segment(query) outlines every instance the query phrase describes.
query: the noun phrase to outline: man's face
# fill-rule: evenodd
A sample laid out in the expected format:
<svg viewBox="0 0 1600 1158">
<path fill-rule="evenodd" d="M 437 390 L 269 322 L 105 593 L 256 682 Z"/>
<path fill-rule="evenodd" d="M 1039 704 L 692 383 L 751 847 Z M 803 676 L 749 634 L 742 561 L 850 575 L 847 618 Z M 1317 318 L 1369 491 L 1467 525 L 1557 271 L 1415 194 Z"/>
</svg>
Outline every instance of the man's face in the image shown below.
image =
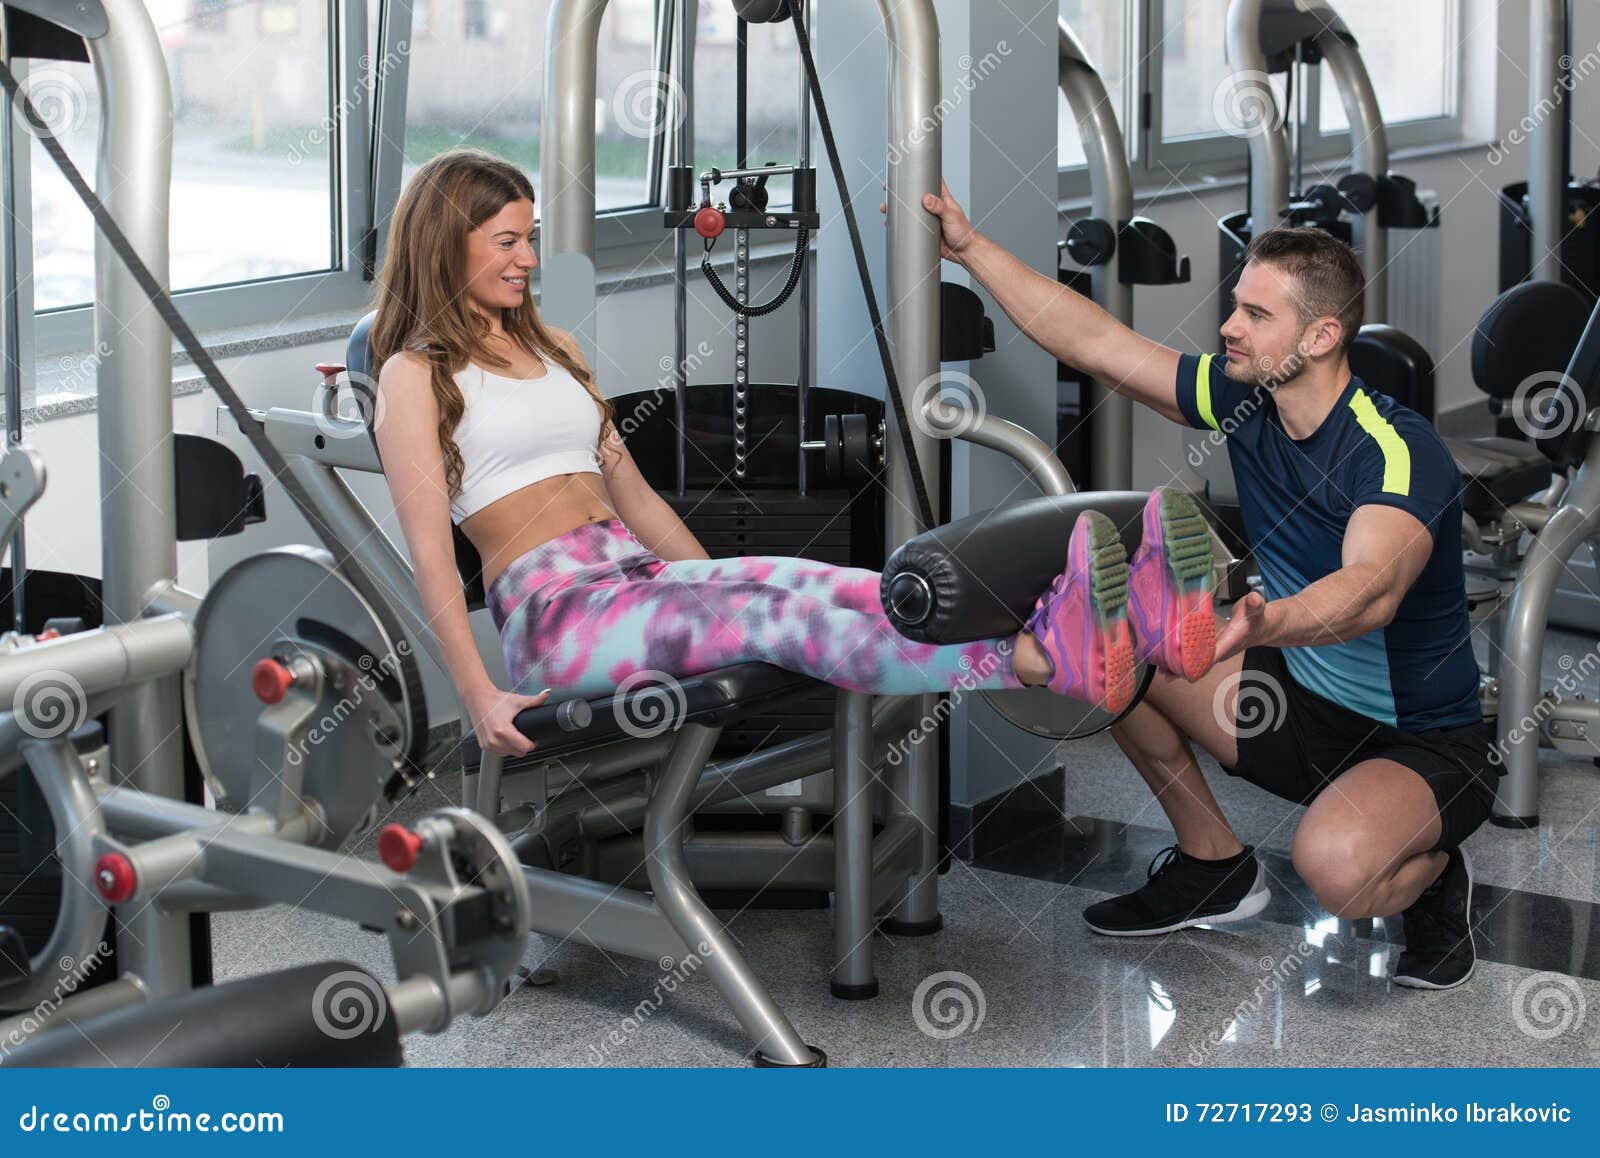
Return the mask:
<svg viewBox="0 0 1600 1158">
<path fill-rule="evenodd" d="M 1227 345 L 1227 376 L 1250 385 L 1278 386 L 1293 380 L 1302 371 L 1320 320 L 1304 326 L 1295 299 L 1297 288 L 1294 278 L 1276 265 L 1253 260 L 1246 266 L 1233 293 L 1234 309 L 1221 331 Z"/>
</svg>

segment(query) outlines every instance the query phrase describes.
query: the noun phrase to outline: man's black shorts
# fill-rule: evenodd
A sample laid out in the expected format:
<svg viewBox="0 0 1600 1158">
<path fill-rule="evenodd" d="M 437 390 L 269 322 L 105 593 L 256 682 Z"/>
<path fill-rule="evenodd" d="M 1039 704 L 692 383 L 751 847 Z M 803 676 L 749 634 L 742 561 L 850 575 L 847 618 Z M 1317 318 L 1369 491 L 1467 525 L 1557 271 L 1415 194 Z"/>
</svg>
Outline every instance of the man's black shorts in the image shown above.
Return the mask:
<svg viewBox="0 0 1600 1158">
<path fill-rule="evenodd" d="M 1296 804 L 1309 804 L 1334 778 L 1361 761 L 1376 758 L 1388 759 L 1414 770 L 1430 785 L 1438 803 L 1442 832 L 1436 849 L 1450 849 L 1460 844 L 1490 816 L 1501 766 L 1489 759 L 1494 736 L 1486 723 L 1410 733 L 1369 718 L 1311 692 L 1293 680 L 1279 648 L 1253 646 L 1245 652 L 1236 713 L 1238 761 L 1228 772 Z"/>
</svg>

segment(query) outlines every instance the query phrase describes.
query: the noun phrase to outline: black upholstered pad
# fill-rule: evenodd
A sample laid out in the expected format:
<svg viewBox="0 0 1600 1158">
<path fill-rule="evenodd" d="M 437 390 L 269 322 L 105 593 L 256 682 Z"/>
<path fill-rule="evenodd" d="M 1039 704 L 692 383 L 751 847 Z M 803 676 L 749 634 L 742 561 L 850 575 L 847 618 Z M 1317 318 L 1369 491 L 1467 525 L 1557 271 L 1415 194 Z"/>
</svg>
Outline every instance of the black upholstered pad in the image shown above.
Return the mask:
<svg viewBox="0 0 1600 1158">
<path fill-rule="evenodd" d="M 571 709 L 554 701 L 519 713 L 515 719 L 516 728 L 538 745 L 534 757 L 566 755 L 621 741 L 662 734 L 687 722 L 726 724 L 773 703 L 812 691 L 823 685 L 813 678 L 761 663 L 745 663 L 666 683 L 644 683 L 623 695 L 610 694 L 587 701 L 590 711 L 587 723 L 573 724 Z"/>
<path fill-rule="evenodd" d="M 1471 439 L 1445 438 L 1461 476 L 1463 509 L 1470 515 L 1492 514 L 1545 488 L 1552 478 L 1552 464 L 1534 445 L 1513 439 L 1486 437 Z"/>
<path fill-rule="evenodd" d="M 26 1067 L 261 1067 L 308 1066 L 331 1067 L 395 1067 L 404 1063 L 394 1012 L 384 1003 L 378 1018 L 381 983 L 356 966 L 342 962 L 325 962 L 213 986 L 104 1014 L 36 1035 L 10 1054 L 5 1064 Z M 340 992 L 347 1001 L 364 993 L 371 1024 L 348 1036 L 329 1033 L 329 1017 L 341 1017 Z M 56 1016 L 64 1022 L 71 1019 L 69 1003 Z"/>
</svg>

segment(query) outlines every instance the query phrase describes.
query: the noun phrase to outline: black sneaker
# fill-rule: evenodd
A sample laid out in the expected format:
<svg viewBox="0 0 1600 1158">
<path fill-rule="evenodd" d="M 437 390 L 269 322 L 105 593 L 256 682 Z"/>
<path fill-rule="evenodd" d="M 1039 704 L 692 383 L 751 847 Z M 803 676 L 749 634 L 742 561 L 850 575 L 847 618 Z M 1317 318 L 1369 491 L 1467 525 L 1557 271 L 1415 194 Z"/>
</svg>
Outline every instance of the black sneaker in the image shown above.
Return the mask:
<svg viewBox="0 0 1600 1158">
<path fill-rule="evenodd" d="M 1466 982 L 1475 969 L 1475 949 L 1470 924 L 1473 879 L 1470 861 L 1462 848 L 1451 850 L 1445 871 L 1402 915 L 1406 945 L 1397 963 L 1392 979 L 1395 984 L 1413 988 L 1440 990 L 1453 988 Z"/>
<path fill-rule="evenodd" d="M 1205 861 L 1185 855 L 1174 845 L 1159 852 L 1147 871 L 1148 881 L 1140 890 L 1091 905 L 1084 912 L 1084 919 L 1095 932 L 1110 936 L 1146 936 L 1163 934 L 1196 925 L 1229 923 L 1258 915 L 1271 899 L 1264 871 L 1248 845 L 1241 853 L 1225 861 Z"/>
</svg>

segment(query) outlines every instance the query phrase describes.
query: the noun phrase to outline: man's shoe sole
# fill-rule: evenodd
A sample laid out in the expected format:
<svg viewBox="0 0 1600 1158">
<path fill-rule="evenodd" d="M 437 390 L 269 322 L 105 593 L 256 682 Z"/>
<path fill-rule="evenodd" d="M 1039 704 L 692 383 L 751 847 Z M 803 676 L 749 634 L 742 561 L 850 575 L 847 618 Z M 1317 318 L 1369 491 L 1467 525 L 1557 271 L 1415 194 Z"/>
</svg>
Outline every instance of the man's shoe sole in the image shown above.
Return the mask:
<svg viewBox="0 0 1600 1158">
<path fill-rule="evenodd" d="M 1237 922 L 1257 916 L 1265 909 L 1271 897 L 1271 890 L 1263 881 L 1265 874 L 1264 866 L 1258 865 L 1257 875 L 1251 891 L 1233 908 L 1217 914 L 1190 917 L 1170 925 L 1152 928 L 1123 930 L 1111 929 L 1096 925 L 1085 916 L 1085 921 L 1090 929 L 1100 935 L 1114 937 L 1140 937 L 1161 935 L 1200 925 L 1217 925 Z"/>
</svg>

